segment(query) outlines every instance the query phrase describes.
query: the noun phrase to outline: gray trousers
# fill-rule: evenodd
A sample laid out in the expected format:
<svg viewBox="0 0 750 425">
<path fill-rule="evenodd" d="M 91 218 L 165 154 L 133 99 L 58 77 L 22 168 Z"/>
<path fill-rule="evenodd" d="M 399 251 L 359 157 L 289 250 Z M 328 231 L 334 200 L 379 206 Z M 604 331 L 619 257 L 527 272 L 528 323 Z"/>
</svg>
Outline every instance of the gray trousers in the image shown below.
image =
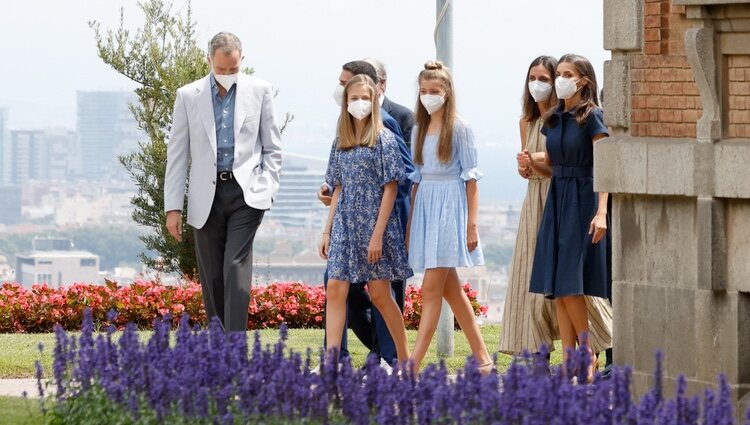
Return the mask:
<svg viewBox="0 0 750 425">
<path fill-rule="evenodd" d="M 206 223 L 201 229 L 194 229 L 195 243 L 205 311 L 209 321 L 217 315 L 226 331 L 247 331 L 248 313 L 252 273 L 252 250 L 254 238 L 265 212 L 251 207 L 245 203 L 242 190 L 234 179 L 223 181 L 217 179 L 216 191 L 211 210 Z"/>
</svg>

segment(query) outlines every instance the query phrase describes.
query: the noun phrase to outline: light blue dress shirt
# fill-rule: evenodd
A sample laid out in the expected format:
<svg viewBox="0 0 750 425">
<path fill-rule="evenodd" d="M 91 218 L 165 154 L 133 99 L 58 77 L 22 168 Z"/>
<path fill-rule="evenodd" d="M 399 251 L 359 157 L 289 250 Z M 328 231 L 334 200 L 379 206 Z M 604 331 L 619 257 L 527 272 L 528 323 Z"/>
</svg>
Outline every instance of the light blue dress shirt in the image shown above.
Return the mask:
<svg viewBox="0 0 750 425">
<path fill-rule="evenodd" d="M 217 150 L 217 172 L 232 171 L 233 169 L 234 149 L 235 145 L 234 134 L 234 115 L 235 105 L 236 83 L 228 90 L 223 99 L 219 95 L 219 87 L 212 73 L 210 77 L 211 85 L 216 132 Z"/>
</svg>

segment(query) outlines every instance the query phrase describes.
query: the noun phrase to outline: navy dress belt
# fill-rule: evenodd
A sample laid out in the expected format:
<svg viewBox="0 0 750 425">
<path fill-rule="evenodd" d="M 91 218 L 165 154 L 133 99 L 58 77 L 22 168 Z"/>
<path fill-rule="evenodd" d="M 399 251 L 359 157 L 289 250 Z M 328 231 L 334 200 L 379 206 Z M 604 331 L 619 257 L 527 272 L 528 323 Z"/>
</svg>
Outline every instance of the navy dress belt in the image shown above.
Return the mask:
<svg viewBox="0 0 750 425">
<path fill-rule="evenodd" d="M 553 166 L 553 173 L 552 173 L 554 177 L 578 177 L 582 178 L 589 177 L 593 177 L 593 172 L 592 167 L 582 166 L 581 167 L 575 166 Z"/>
</svg>

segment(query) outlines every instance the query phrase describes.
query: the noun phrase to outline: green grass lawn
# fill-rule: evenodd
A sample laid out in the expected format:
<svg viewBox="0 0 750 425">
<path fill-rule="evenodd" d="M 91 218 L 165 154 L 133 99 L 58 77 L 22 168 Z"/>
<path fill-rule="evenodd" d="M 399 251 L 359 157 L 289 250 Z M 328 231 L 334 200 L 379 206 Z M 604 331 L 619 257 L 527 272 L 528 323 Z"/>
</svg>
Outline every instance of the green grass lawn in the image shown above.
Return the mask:
<svg viewBox="0 0 750 425">
<path fill-rule="evenodd" d="M 54 338 L 54 334 L 0 334 L 0 378 L 31 378 L 34 374 L 34 361 L 41 359 L 46 376 L 50 376 Z M 42 424 L 43 420 L 39 412 L 38 405 L 35 400 L 26 400 L 15 397 L 0 397 L 0 423 L 9 425 L 24 424 Z M 315 354 L 313 360 L 317 364 L 317 352 L 322 347 L 323 331 L 319 329 L 289 329 L 287 345 L 290 350 L 304 354 L 309 346 Z M 444 360 L 451 371 L 464 367 L 466 357 L 472 353 L 461 330 L 455 333 L 455 355 Z M 349 348 L 354 366 L 363 366 L 368 351 L 358 340 L 353 333 L 349 331 Z M 483 325 L 481 331 L 491 354 L 496 352 L 500 335 L 500 325 Z M 263 344 L 274 344 L 278 339 L 278 330 L 269 329 L 260 331 Z M 498 354 L 497 368 L 501 371 L 506 370 L 511 360 L 510 355 Z M 438 361 L 434 340 L 423 365 Z M 561 350 L 558 342 L 551 358 L 553 364 L 561 363 Z M 410 347 L 413 347 L 416 337 L 416 331 L 407 331 Z M 145 331 L 139 334 L 144 341 L 150 337 L 151 332 Z M 38 349 L 39 342 L 45 346 L 41 356 Z M 254 334 L 250 331 L 247 338 L 252 339 Z"/>
<path fill-rule="evenodd" d="M 43 419 L 39 409 L 38 401 L 34 400 L 26 399 L 15 397 L 6 397 L 0 396 L 0 423 L 11 425 L 29 425 L 44 424 Z"/>
<path fill-rule="evenodd" d="M 0 378 L 29 378 L 34 376 L 34 361 L 41 359 L 45 375 L 49 376 L 54 346 L 54 334 L 0 334 Z M 290 329 L 287 345 L 290 349 L 296 352 L 305 353 L 308 347 L 312 349 L 315 355 L 313 360 L 317 363 L 317 352 L 322 347 L 323 331 L 319 329 Z M 458 330 L 455 334 L 455 356 L 445 359 L 449 368 L 453 370 L 463 367 L 466 357 L 472 353 L 462 332 Z M 349 330 L 349 348 L 354 366 L 361 366 L 364 362 L 368 351 Z M 500 325 L 483 325 L 481 330 L 486 343 L 491 354 L 496 351 L 500 334 Z M 278 339 L 278 329 L 268 329 L 260 331 L 263 344 L 274 344 Z M 512 357 L 502 354 L 498 354 L 498 369 L 505 371 Z M 425 360 L 425 364 L 438 361 L 434 340 Z M 561 360 L 561 352 L 558 341 L 556 349 L 552 354 L 552 364 L 558 364 Z M 410 347 L 413 347 L 416 337 L 416 331 L 407 331 Z M 150 337 L 151 332 L 145 331 L 140 333 L 141 337 L 144 341 Z M 39 342 L 44 345 L 44 350 L 40 357 L 38 349 Z M 248 338 L 253 339 L 253 332 L 248 332 Z"/>
</svg>

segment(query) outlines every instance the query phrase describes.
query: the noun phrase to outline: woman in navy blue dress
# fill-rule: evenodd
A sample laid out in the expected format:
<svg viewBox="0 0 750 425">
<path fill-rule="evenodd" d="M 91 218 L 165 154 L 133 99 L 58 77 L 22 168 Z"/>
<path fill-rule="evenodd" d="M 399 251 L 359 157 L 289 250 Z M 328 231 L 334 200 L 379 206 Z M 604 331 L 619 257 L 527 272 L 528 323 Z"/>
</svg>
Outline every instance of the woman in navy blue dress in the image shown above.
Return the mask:
<svg viewBox="0 0 750 425">
<path fill-rule="evenodd" d="M 570 54 L 560 58 L 557 68 L 555 86 L 560 104 L 547 113 L 542 132 L 547 138 L 546 155 L 527 155 L 533 168 L 541 174 L 552 176 L 538 237 L 529 291 L 554 299 L 562 342 L 564 350 L 575 349 L 577 343 L 584 342 L 584 335 L 588 334 L 588 316 L 584 295 L 608 298 L 609 287 L 607 221 L 607 193 L 595 193 L 593 186 L 593 144 L 609 134 L 603 122 L 603 113 L 599 107 L 596 77 L 592 66 L 586 58 Z M 594 361 L 593 354 L 588 372 L 589 379 L 593 379 Z"/>
</svg>

